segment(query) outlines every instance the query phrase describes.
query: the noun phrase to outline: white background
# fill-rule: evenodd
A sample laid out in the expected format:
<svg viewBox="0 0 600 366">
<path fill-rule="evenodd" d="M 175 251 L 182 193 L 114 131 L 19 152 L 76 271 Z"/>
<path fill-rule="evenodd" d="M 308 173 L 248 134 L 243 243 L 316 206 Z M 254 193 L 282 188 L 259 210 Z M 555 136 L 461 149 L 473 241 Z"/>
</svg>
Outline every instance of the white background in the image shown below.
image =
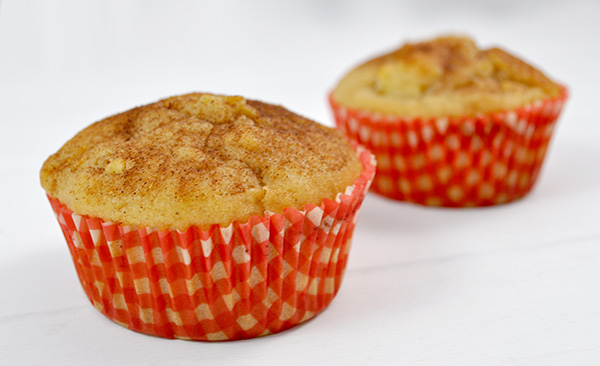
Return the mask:
<svg viewBox="0 0 600 366">
<path fill-rule="evenodd" d="M 212 1 L 49 1 L 1 0 L 0 13 L 0 365 L 55 364 L 68 365 L 299 364 L 520 365 L 600 365 L 600 109 L 599 86 L 600 2 L 596 1 L 396 1 Z M 569 87 L 571 94 L 536 189 L 523 201 L 493 208 L 460 210 L 423 208 L 369 195 L 363 206 L 343 287 L 329 308 L 314 320 L 281 334 L 241 342 L 207 343 L 166 340 L 137 334 L 109 322 L 92 307 L 79 286 L 65 242 L 39 184 L 38 172 L 44 160 L 80 129 L 101 118 L 167 96 L 195 91 L 235 94 L 276 103 L 330 126 L 332 122 L 325 96 L 345 71 L 364 59 L 393 48 L 407 40 L 425 39 L 446 31 L 474 36 L 482 46 L 500 45 L 529 60 Z"/>
</svg>

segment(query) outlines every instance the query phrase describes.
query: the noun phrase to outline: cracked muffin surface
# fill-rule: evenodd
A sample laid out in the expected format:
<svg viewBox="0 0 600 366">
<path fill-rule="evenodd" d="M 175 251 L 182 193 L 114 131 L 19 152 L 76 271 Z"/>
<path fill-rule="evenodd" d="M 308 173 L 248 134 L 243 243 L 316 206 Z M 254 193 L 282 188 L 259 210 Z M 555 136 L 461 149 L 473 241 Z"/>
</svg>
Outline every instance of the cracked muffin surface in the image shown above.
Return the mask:
<svg viewBox="0 0 600 366">
<path fill-rule="evenodd" d="M 184 229 L 192 225 L 208 227 L 213 224 L 228 225 L 234 221 L 245 222 L 251 215 L 262 215 L 267 212 L 280 213 L 287 207 L 303 209 L 306 204 L 319 205 L 324 198 L 333 199 L 359 176 L 362 167 L 354 151 L 341 133 L 295 114 L 282 107 L 234 96 L 222 96 L 203 93 L 193 93 L 169 98 L 115 115 L 95 123 L 81 131 L 45 162 L 40 173 L 42 186 L 50 196 L 56 198 L 77 213 L 127 225 Z"/>
<path fill-rule="evenodd" d="M 469 38 L 452 36 L 447 36 L 424 42 L 406 44 L 394 51 L 365 62 L 348 73 L 338 84 L 332 94 L 334 100 L 344 106 L 392 116 L 407 117 L 436 117 L 474 115 L 479 113 L 498 112 L 523 106 L 536 101 L 559 96 L 562 91 L 561 86 L 553 82 L 539 70 L 518 58 L 499 48 L 481 49 Z"/>
</svg>

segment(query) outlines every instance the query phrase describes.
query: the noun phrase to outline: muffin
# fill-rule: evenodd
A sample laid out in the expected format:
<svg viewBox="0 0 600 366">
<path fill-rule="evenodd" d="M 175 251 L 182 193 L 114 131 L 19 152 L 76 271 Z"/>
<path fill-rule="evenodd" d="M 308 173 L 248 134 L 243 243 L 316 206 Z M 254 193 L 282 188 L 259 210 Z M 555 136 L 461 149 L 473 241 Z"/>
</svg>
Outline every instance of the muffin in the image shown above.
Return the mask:
<svg viewBox="0 0 600 366">
<path fill-rule="evenodd" d="M 363 63 L 344 76 L 329 97 L 337 126 L 352 139 L 365 146 L 376 155 L 378 167 L 372 190 L 393 199 L 427 205 L 456 207 L 493 205 L 518 199 L 530 191 L 538 177 L 555 124 L 567 97 L 566 88 L 552 81 L 536 68 L 498 48 L 479 49 L 471 39 L 459 37 L 444 37 L 421 43 L 407 44 L 392 52 Z"/>
<path fill-rule="evenodd" d="M 83 289 L 94 306 L 110 319 L 129 329 L 162 337 L 195 340 L 229 340 L 256 337 L 281 331 L 314 317 L 330 303 L 340 286 L 360 205 L 374 175 L 374 162 L 371 153 L 354 143 L 350 144 L 341 133 L 294 114 L 281 107 L 237 97 L 195 93 L 166 99 L 101 120 L 82 130 L 44 163 L 41 172 L 41 181 L 67 241 Z"/>
</svg>

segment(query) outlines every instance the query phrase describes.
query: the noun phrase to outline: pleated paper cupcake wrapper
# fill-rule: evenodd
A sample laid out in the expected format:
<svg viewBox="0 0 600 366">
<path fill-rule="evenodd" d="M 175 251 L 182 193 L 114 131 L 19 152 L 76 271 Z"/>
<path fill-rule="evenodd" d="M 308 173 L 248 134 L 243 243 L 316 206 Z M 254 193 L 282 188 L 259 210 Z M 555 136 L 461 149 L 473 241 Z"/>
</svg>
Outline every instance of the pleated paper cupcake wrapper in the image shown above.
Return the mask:
<svg viewBox="0 0 600 366">
<path fill-rule="evenodd" d="M 418 118 L 406 119 L 370 113 L 341 106 L 330 95 L 329 100 L 337 126 L 350 138 L 369 149 L 376 157 L 378 163 L 376 175 L 371 190 L 388 198 L 425 205 L 457 207 L 482 206 L 498 204 L 516 200 L 529 192 L 537 179 L 558 117 L 567 98 L 567 91 L 564 87 L 559 97 L 538 102 L 510 111 L 473 116 L 442 118 Z"/>
<path fill-rule="evenodd" d="M 69 247 L 83 289 L 96 309 L 117 323 L 131 330 L 167 338 L 216 341 L 250 338 L 279 332 L 312 318 L 330 303 L 340 287 L 348 256 L 352 234 L 362 201 L 374 176 L 375 166 L 373 156 L 365 149 L 355 146 L 364 170 L 358 179 L 334 200 L 325 199 L 320 206 L 306 205 L 304 211 L 288 208 L 283 213 L 251 217 L 247 223 L 235 222 L 225 228 L 215 224 L 208 230 L 192 227 L 185 231 L 152 229 L 121 225 L 74 213 L 56 199 L 49 197 Z"/>
</svg>

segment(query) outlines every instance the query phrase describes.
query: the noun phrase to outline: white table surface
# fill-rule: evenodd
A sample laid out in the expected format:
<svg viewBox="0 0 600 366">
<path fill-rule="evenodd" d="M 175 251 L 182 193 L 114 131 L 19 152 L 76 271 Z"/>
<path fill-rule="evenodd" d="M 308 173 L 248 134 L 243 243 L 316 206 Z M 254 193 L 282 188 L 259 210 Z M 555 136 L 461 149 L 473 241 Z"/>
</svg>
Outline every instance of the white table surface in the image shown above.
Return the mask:
<svg viewBox="0 0 600 366">
<path fill-rule="evenodd" d="M 0 365 L 58 364 L 62 365 L 309 364 L 480 365 L 600 365 L 600 102 L 599 87 L 600 3 L 596 1 L 470 1 L 361 2 L 357 1 L 251 2 L 2 0 L 0 6 L 0 175 Z M 133 333 L 110 322 L 90 305 L 78 282 L 69 253 L 39 183 L 38 172 L 44 160 L 84 126 L 109 115 L 170 95 L 199 91 L 238 94 L 279 104 L 332 126 L 325 95 L 343 73 L 359 61 L 411 39 L 420 39 L 450 31 L 474 35 L 484 47 L 497 43 L 523 56 L 569 86 L 572 94 L 560 122 L 538 184 L 525 200 L 492 208 L 459 210 L 425 208 L 367 196 L 356 232 L 344 284 L 331 306 L 314 320 L 281 334 L 246 341 L 209 343 L 168 340 Z"/>
</svg>

